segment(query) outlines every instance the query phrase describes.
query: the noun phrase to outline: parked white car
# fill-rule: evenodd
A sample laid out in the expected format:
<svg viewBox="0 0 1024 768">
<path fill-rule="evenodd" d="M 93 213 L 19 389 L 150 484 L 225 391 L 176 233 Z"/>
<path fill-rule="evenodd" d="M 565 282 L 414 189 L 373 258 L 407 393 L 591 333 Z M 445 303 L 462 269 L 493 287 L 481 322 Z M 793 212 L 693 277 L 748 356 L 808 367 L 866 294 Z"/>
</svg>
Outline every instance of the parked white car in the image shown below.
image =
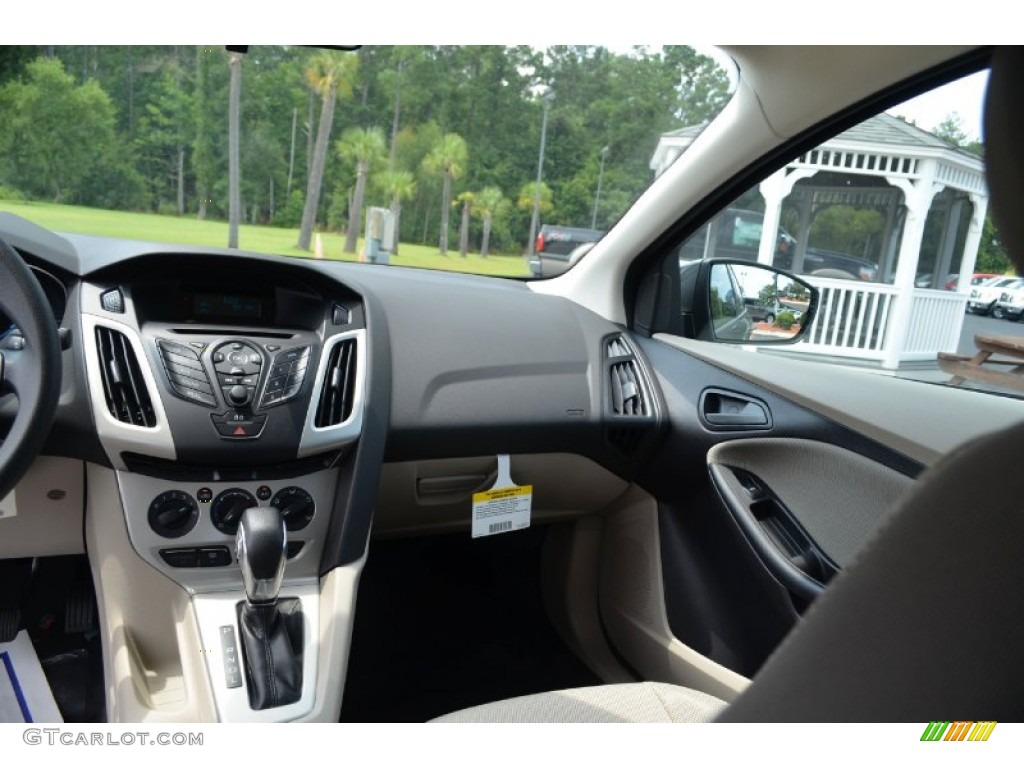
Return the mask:
<svg viewBox="0 0 1024 768">
<path fill-rule="evenodd" d="M 1024 313 L 1024 279 L 1008 286 L 1001 292 L 992 310 L 993 317 L 1019 321 Z"/>
<path fill-rule="evenodd" d="M 984 315 L 992 314 L 997 301 L 1005 291 L 1011 290 L 1024 285 L 1024 279 L 1013 277 L 997 277 L 971 290 L 966 308 L 967 312 Z"/>
</svg>

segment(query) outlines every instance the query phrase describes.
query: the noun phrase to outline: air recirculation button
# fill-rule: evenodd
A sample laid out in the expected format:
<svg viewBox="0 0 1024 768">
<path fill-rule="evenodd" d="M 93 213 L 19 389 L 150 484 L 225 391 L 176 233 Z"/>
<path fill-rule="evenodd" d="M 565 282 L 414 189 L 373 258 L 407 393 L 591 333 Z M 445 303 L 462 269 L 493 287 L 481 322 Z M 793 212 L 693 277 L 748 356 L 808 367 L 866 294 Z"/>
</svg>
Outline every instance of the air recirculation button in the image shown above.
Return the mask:
<svg viewBox="0 0 1024 768">
<path fill-rule="evenodd" d="M 148 521 L 151 528 L 159 535 L 166 538 L 178 538 L 185 535 L 194 528 L 198 520 L 198 505 L 192 496 L 182 491 L 173 490 L 162 493 L 154 499 L 149 508 L 148 515 Z"/>
</svg>

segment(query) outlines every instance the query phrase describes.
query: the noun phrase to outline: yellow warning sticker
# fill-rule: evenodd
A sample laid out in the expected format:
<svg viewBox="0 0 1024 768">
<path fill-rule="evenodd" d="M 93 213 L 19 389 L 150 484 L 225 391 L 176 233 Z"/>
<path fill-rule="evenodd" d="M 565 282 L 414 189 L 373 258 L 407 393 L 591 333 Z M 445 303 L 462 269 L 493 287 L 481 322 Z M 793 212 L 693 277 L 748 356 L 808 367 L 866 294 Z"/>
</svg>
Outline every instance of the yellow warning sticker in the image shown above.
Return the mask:
<svg viewBox="0 0 1024 768">
<path fill-rule="evenodd" d="M 473 494 L 472 537 L 475 538 L 503 533 L 529 527 L 532 502 L 532 485 L 497 488 Z"/>
</svg>

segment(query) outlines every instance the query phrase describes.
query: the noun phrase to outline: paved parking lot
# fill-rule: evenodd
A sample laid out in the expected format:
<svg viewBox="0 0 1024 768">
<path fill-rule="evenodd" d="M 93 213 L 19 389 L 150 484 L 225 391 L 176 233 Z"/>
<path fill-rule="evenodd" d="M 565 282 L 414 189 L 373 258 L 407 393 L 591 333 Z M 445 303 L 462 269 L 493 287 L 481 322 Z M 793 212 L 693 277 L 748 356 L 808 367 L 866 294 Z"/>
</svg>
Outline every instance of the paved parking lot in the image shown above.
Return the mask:
<svg viewBox="0 0 1024 768">
<path fill-rule="evenodd" d="M 1024 323 L 998 319 L 970 314 L 966 314 L 957 353 L 967 355 L 974 355 L 977 350 L 974 344 L 975 334 L 994 335 L 1024 336 Z"/>
</svg>

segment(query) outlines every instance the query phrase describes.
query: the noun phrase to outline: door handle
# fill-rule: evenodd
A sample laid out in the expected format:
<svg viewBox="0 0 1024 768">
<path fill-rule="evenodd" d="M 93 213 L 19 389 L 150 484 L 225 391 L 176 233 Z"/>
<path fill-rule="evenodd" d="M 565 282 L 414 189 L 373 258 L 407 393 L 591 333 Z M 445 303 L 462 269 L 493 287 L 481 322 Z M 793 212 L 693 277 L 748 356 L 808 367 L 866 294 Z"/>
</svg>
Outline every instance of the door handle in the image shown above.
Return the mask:
<svg viewBox="0 0 1024 768">
<path fill-rule="evenodd" d="M 706 389 L 701 395 L 699 403 L 700 417 L 710 429 L 770 429 L 772 425 L 770 410 L 766 404 L 754 398 L 730 391 L 717 389 Z"/>
</svg>

